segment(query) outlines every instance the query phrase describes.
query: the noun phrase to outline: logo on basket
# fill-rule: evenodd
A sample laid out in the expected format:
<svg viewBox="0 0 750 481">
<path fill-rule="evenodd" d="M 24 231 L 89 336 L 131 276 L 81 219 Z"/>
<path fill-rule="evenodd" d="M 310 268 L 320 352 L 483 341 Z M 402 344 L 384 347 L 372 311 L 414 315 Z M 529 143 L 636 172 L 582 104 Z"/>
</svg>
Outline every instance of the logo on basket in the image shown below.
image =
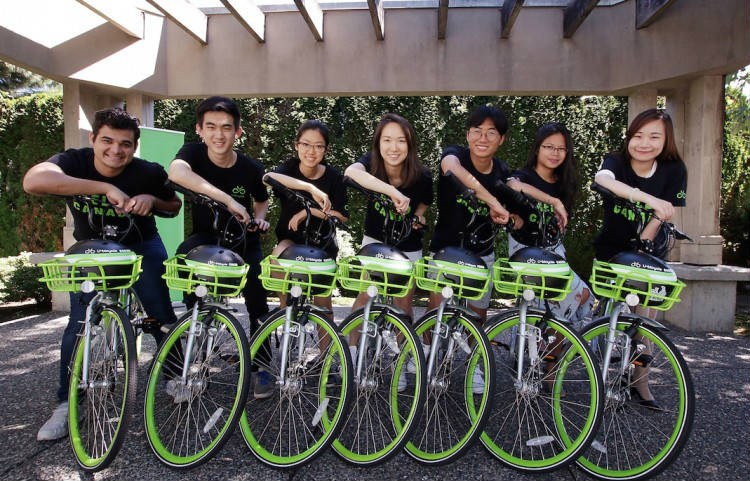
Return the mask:
<svg viewBox="0 0 750 481">
<path fill-rule="evenodd" d="M 376 253 L 375 257 L 377 258 L 381 258 L 381 259 L 385 257 L 382 253 Z"/>
<path fill-rule="evenodd" d="M 305 258 L 302 256 L 298 256 L 294 259 L 297 261 L 301 261 L 299 262 L 305 261 Z"/>
</svg>

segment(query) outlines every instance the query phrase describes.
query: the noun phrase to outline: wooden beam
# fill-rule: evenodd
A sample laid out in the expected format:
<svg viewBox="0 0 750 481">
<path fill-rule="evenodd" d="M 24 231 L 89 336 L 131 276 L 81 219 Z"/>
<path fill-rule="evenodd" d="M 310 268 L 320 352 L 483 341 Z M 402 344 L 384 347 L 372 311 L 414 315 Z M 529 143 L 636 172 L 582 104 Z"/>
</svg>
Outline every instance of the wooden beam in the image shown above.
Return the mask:
<svg viewBox="0 0 750 481">
<path fill-rule="evenodd" d="M 568 4 L 564 11 L 563 30 L 563 34 L 564 38 L 571 38 L 583 22 L 597 5 L 598 0 L 571 0 Z"/>
<path fill-rule="evenodd" d="M 509 38 L 511 30 L 525 0 L 504 0 L 501 12 L 501 38 Z"/>
<path fill-rule="evenodd" d="M 368 6 L 370 13 L 377 40 L 384 40 L 384 9 L 382 4 L 382 0 L 367 0 Z"/>
<path fill-rule="evenodd" d="M 207 45 L 207 38 L 208 18 L 201 10 L 184 0 L 146 0 L 164 14 L 166 17 L 178 25 L 190 35 L 203 45 Z"/>
<path fill-rule="evenodd" d="M 653 23 L 675 0 L 636 0 L 636 29 L 639 29 L 647 27 Z"/>
<path fill-rule="evenodd" d="M 264 43 L 265 15 L 256 4 L 255 0 L 220 0 L 221 2 L 237 20 L 258 42 Z"/>
<path fill-rule="evenodd" d="M 446 35 L 447 27 L 447 20 L 448 14 L 449 0 L 439 0 L 438 11 L 438 39 L 445 39 Z"/>
<path fill-rule="evenodd" d="M 317 0 L 294 0 L 294 2 L 316 40 L 321 42 L 323 39 L 323 11 Z"/>
<path fill-rule="evenodd" d="M 109 0 L 76 0 L 91 10 L 128 35 L 139 39 L 143 39 L 144 29 L 144 15 L 142 11 L 130 3 L 121 1 L 113 2 Z"/>
</svg>

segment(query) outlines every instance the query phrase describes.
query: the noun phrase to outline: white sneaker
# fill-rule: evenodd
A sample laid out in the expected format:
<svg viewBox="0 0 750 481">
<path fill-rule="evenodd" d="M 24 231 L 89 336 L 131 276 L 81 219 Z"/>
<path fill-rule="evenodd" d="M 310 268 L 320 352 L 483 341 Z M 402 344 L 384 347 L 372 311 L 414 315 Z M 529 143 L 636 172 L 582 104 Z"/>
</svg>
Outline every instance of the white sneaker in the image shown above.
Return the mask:
<svg viewBox="0 0 750 481">
<path fill-rule="evenodd" d="M 173 399 L 175 404 L 179 404 L 190 400 L 191 392 L 190 388 L 182 384 L 180 377 L 174 378 L 168 381 L 166 385 L 166 390 L 167 394 L 174 398 Z"/>
<path fill-rule="evenodd" d="M 37 436 L 37 441 L 48 441 L 62 438 L 68 435 L 68 409 L 69 405 L 67 401 L 59 404 L 54 410 L 51 416 L 39 430 Z"/>
<path fill-rule="evenodd" d="M 408 383 L 405 370 L 401 369 L 400 374 L 398 379 L 397 390 L 399 393 L 405 391 L 407 387 Z"/>
<path fill-rule="evenodd" d="M 478 366 L 474 371 L 472 378 L 472 390 L 473 394 L 477 394 L 478 395 L 483 393 L 485 388 L 484 379 L 484 373 Z"/>
<path fill-rule="evenodd" d="M 416 365 L 413 355 L 407 362 L 407 366 L 406 368 L 409 373 L 416 373 Z M 421 344 L 424 353 L 425 359 L 426 360 L 429 355 L 430 349 L 430 345 Z"/>
</svg>

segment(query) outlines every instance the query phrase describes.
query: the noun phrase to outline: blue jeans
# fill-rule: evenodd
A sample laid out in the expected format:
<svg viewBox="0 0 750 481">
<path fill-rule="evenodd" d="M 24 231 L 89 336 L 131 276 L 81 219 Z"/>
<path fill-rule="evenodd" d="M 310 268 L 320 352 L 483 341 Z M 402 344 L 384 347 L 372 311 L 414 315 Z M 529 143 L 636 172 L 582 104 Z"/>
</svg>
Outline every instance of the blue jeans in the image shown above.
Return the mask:
<svg viewBox="0 0 750 481">
<path fill-rule="evenodd" d="M 176 322 L 176 317 L 172 307 L 168 288 L 162 277 L 165 271 L 164 261 L 167 257 L 166 249 L 158 233 L 153 238 L 127 247 L 143 257 L 141 266 L 142 271 L 138 280 L 133 286 L 141 301 L 148 315 L 156 319 L 158 324 L 170 324 Z M 94 293 L 84 294 L 80 292 L 70 293 L 70 305 L 71 309 L 68 324 L 64 330 L 61 347 L 59 387 L 57 393 L 58 401 L 62 402 L 68 400 L 69 366 L 78 336 L 82 331 L 87 306 L 93 297 Z"/>
</svg>

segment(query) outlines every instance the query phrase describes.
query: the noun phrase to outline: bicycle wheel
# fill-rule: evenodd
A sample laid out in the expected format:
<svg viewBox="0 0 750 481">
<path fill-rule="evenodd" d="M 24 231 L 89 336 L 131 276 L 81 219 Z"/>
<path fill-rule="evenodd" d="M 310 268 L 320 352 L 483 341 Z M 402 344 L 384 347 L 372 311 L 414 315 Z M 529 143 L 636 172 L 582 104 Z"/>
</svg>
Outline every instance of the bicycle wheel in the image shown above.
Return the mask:
<svg viewBox="0 0 750 481">
<path fill-rule="evenodd" d="M 270 315 L 251 340 L 251 362 L 270 376 L 275 381 L 269 398 L 260 399 L 248 398 L 240 423 L 243 438 L 253 454 L 262 462 L 276 468 L 291 468 L 312 460 L 329 446 L 340 430 L 349 398 L 349 387 L 351 383 L 351 363 L 348 346 L 332 322 L 313 312 L 300 311 L 291 323 L 286 344 L 284 339 L 285 309 L 280 309 Z M 286 363 L 282 382 L 282 355 Z"/>
<path fill-rule="evenodd" d="M 603 421 L 595 440 L 577 461 L 578 465 L 588 473 L 600 479 L 615 480 L 645 479 L 659 473 L 675 460 L 687 441 L 692 425 L 695 407 L 695 399 L 693 383 L 685 361 L 673 343 L 657 328 L 644 324 L 639 324 L 632 335 L 624 332 L 633 326 L 633 321 L 623 314 L 617 324 L 618 335 L 615 340 L 605 384 L 606 397 Z M 591 343 L 592 349 L 602 366 L 607 337 L 609 318 L 599 318 L 583 331 L 583 337 Z M 635 368 L 636 364 L 647 367 L 648 385 L 660 409 L 650 409 L 640 404 L 631 394 L 644 370 Z M 628 360 L 623 351 L 633 338 L 637 339 L 639 344 L 651 347 L 646 351 L 633 350 Z"/>
<path fill-rule="evenodd" d="M 249 384 L 249 358 L 246 335 L 242 326 L 230 313 L 222 309 L 209 308 L 199 312 L 185 380 L 183 380 L 191 320 L 191 311 L 184 315 L 169 333 L 157 353 L 150 371 L 144 406 L 146 434 L 152 450 L 160 461 L 173 468 L 188 468 L 200 465 L 217 453 L 228 439 L 237 423 L 246 397 Z"/>
<path fill-rule="evenodd" d="M 433 368 L 426 373 L 426 397 L 423 414 L 406 448 L 408 454 L 423 464 L 439 465 L 454 461 L 467 451 L 480 434 L 491 409 L 495 377 L 492 354 L 489 342 L 483 330 L 461 309 L 446 307 L 443 316 L 443 328 L 437 337 L 433 332 L 437 318 L 437 311 L 430 311 L 418 322 L 415 331 L 422 339 L 431 338 L 430 351 L 435 350 Z M 429 366 L 429 357 L 426 362 Z"/>
<path fill-rule="evenodd" d="M 357 465 L 375 465 L 386 460 L 403 448 L 420 417 L 424 395 L 424 378 L 426 371 L 421 343 L 407 320 L 400 317 L 386 308 L 376 307 L 371 310 L 365 349 L 360 354 L 358 345 L 357 356 L 352 360 L 354 379 L 352 387 L 354 391 L 353 404 L 345 418 L 341 434 L 333 443 L 334 451 L 347 462 Z M 348 340 L 350 335 L 361 331 L 364 318 L 362 308 L 351 314 L 341 325 L 342 333 Z M 361 374 L 356 374 L 358 358 L 362 360 Z"/>
<path fill-rule="evenodd" d="M 87 381 L 83 381 L 84 368 L 85 338 L 80 336 L 73 355 L 68 395 L 69 403 L 68 415 L 70 440 L 76 460 L 84 471 L 93 472 L 106 468 L 113 460 L 121 447 L 130 422 L 136 394 L 136 370 L 135 341 L 132 327 L 123 311 L 115 307 L 103 307 L 91 322 L 91 331 L 88 358 Z"/>
<path fill-rule="evenodd" d="M 601 401 L 602 383 L 599 367 L 585 341 L 565 324 L 553 319 L 544 319 L 543 313 L 529 310 L 527 314 L 523 350 L 519 357 L 520 325 L 519 311 L 515 309 L 489 320 L 485 328 L 493 346 L 498 386 L 495 391 L 494 404 L 504 408 L 494 412 L 486 424 L 481 439 L 488 451 L 506 466 L 527 472 L 545 472 L 562 467 L 572 462 L 591 442 L 600 422 L 603 406 Z M 519 358 L 522 367 L 519 375 Z"/>
</svg>

